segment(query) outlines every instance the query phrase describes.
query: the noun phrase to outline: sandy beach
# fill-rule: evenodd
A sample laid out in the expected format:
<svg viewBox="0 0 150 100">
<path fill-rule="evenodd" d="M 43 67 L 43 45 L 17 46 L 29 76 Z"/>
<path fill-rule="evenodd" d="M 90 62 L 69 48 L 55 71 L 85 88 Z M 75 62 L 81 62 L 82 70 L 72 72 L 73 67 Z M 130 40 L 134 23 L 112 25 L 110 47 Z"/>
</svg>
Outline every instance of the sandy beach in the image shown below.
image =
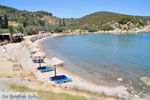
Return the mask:
<svg viewBox="0 0 150 100">
<path fill-rule="evenodd" d="M 71 82 L 64 83 L 60 84 L 56 84 L 52 81 L 49 80 L 49 77 L 54 76 L 54 71 L 41 73 L 37 68 L 40 65 L 32 63 L 32 59 L 28 57 L 30 56 L 30 54 L 29 49 L 30 51 L 30 43 L 33 44 L 38 47 L 44 52 L 40 46 L 41 44 L 39 43 L 45 39 L 53 37 L 59 35 L 54 34 L 52 35 L 48 33 L 45 34 L 41 35 L 25 36 L 24 39 L 25 39 L 23 42 L 19 43 L 14 43 L 5 45 L 6 49 L 7 47 L 7 51 L 8 52 L 4 53 L 2 51 L 3 46 L 0 47 L 0 66 L 1 70 L 0 73 L 0 77 L 8 77 L 6 78 L 13 77 L 18 78 L 23 77 L 24 82 L 25 81 L 31 78 L 34 79 L 31 81 L 33 81 L 32 85 L 47 85 L 54 86 L 67 89 L 74 90 L 89 91 L 95 93 L 103 93 L 107 95 L 112 97 L 117 96 L 120 98 L 128 99 L 129 98 L 135 98 L 134 96 L 130 94 L 127 90 L 127 87 L 123 86 L 111 87 L 97 85 L 90 82 L 84 79 L 79 76 L 65 70 L 61 67 L 57 69 L 57 75 L 66 75 L 67 77 L 71 77 L 73 81 Z M 22 69 L 18 69 L 15 72 L 9 68 L 9 66 L 13 66 L 15 64 L 20 64 L 21 68 Z M 24 73 L 30 74 L 26 76 L 22 76 L 23 72 Z M 50 59 L 51 60 L 52 58 L 46 54 L 47 55 L 46 59 Z M 30 83 L 26 82 L 23 83 L 30 85 Z M 16 75 L 16 73 L 20 73 L 20 75 Z M 3 73 L 8 73 L 8 75 L 6 74 Z M 34 75 L 31 74 L 34 73 Z M 22 80 L 21 78 L 20 82 Z M 42 64 L 45 65 L 47 64 Z M 35 42 L 32 42 L 33 41 Z M 65 65 L 64 66 L 65 68 Z"/>
</svg>

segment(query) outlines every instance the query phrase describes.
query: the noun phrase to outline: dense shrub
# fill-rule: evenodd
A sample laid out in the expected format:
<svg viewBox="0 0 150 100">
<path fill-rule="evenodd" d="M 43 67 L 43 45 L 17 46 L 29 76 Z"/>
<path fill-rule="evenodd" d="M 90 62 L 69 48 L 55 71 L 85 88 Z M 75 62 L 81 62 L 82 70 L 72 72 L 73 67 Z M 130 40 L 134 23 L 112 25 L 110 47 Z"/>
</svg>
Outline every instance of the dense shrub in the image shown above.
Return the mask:
<svg viewBox="0 0 150 100">
<path fill-rule="evenodd" d="M 102 30 L 106 31 L 110 31 L 115 29 L 113 27 L 109 25 L 104 25 L 106 26 L 103 26 Z"/>
<path fill-rule="evenodd" d="M 25 32 L 24 31 L 24 27 L 23 29 L 22 25 L 20 25 L 17 27 L 17 31 L 21 33 Z"/>
<path fill-rule="evenodd" d="M 121 18 L 119 21 L 118 19 L 119 24 L 128 24 L 126 23 L 130 22 L 134 24 L 136 24 L 140 22 L 141 21 L 137 18 L 131 17 L 125 17 Z"/>
<path fill-rule="evenodd" d="M 37 33 L 41 30 L 39 26 L 27 26 L 25 29 L 28 35 L 39 34 Z"/>
<path fill-rule="evenodd" d="M 58 33 L 63 31 L 61 27 L 56 27 L 54 30 L 54 32 Z"/>
<path fill-rule="evenodd" d="M 90 28 L 89 30 L 88 28 L 88 32 L 94 32 L 98 31 L 98 30 L 94 28 Z"/>
<path fill-rule="evenodd" d="M 130 19 L 131 18 L 125 17 L 123 18 L 122 18 L 118 21 L 120 25 L 121 24 L 127 24 L 128 21 L 129 23 Z"/>
<path fill-rule="evenodd" d="M 139 22 L 140 27 L 141 26 L 144 26 L 146 24 L 143 22 Z"/>
</svg>

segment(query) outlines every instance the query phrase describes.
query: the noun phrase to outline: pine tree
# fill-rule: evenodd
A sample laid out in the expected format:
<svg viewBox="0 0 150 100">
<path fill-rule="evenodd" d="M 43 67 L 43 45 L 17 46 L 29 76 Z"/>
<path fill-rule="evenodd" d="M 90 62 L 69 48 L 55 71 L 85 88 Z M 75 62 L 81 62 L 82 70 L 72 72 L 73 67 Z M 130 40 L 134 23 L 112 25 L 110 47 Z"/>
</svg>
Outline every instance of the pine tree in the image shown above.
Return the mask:
<svg viewBox="0 0 150 100">
<path fill-rule="evenodd" d="M 62 20 L 60 18 L 60 27 L 62 27 Z"/>
<path fill-rule="evenodd" d="M 64 17 L 63 20 L 63 26 L 66 26 Z"/>
<path fill-rule="evenodd" d="M 12 44 L 13 40 L 13 37 L 14 31 L 12 26 L 9 26 L 9 31 L 11 35 L 10 41 Z"/>
<path fill-rule="evenodd" d="M 3 21 L 1 15 L 0 18 L 0 28 L 3 28 Z"/>
<path fill-rule="evenodd" d="M 24 29 L 27 25 L 26 21 L 23 21 L 24 22 L 22 22 Z"/>
<path fill-rule="evenodd" d="M 7 15 L 4 15 L 4 28 L 8 28 L 8 20 Z"/>
</svg>

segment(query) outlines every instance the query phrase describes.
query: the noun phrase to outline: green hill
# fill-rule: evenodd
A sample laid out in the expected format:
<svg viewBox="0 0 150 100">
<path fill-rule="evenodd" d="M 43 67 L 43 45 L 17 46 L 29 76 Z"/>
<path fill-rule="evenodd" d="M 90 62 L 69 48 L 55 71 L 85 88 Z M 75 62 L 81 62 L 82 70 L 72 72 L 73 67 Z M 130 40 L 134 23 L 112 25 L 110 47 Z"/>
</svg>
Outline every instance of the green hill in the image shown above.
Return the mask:
<svg viewBox="0 0 150 100">
<path fill-rule="evenodd" d="M 55 17 L 52 15 L 52 13 L 47 12 L 43 11 L 31 12 L 23 10 L 18 10 L 14 8 L 3 6 L 0 5 L 0 16 L 2 16 L 7 15 L 7 16 L 9 20 L 10 21 L 14 21 L 18 23 L 23 23 L 24 20 L 27 24 L 28 25 L 39 25 L 44 26 L 47 20 L 42 20 L 43 17 L 48 16 L 50 21 L 51 20 L 52 20 L 50 24 L 52 23 L 56 24 L 58 23 L 58 19 L 60 19 Z"/>
<path fill-rule="evenodd" d="M 98 12 L 87 15 L 81 18 L 80 21 L 81 24 L 104 24 L 105 22 L 105 24 L 112 21 L 119 21 L 124 18 L 126 18 L 140 20 L 145 21 L 143 20 L 148 20 L 148 17 L 136 16 L 129 15 L 121 14 L 111 12 L 101 11 L 103 12 Z"/>
<path fill-rule="evenodd" d="M 92 32 L 102 30 L 108 30 L 106 31 L 113 30 L 114 28 L 125 29 L 130 30 L 130 29 L 135 27 L 142 28 L 149 23 L 147 22 L 150 21 L 150 17 L 136 16 L 121 14 L 111 12 L 101 11 L 103 12 L 98 12 L 87 15 L 80 18 L 59 18 L 55 16 L 52 15 L 54 14 L 45 11 L 41 11 L 31 12 L 24 10 L 20 10 L 10 7 L 0 5 L 0 33 L 7 32 L 8 32 L 7 26 L 9 25 L 3 21 L 7 22 L 8 19 L 8 24 L 14 26 L 14 31 L 17 32 L 21 30 L 27 33 L 34 34 L 39 33 L 37 32 L 42 30 L 46 31 L 63 32 L 76 31 L 74 30 L 83 31 L 88 31 Z M 124 27 L 126 25 L 129 27 Z M 6 25 L 2 25 L 2 24 L 6 24 Z M 6 27 L 1 27 L 4 26 Z"/>
</svg>

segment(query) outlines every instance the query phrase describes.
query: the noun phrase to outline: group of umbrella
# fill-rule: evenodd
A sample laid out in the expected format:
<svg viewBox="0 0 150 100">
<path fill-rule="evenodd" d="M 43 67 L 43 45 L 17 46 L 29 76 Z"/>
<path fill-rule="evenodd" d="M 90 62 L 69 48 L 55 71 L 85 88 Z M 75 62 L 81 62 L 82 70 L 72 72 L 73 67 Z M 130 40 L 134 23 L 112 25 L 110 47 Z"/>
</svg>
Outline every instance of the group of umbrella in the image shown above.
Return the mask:
<svg viewBox="0 0 150 100">
<path fill-rule="evenodd" d="M 55 75 L 53 77 L 49 77 L 50 81 L 54 81 L 56 83 L 63 83 L 67 82 L 72 81 L 72 79 L 67 77 L 65 76 L 67 75 L 56 75 L 56 69 L 57 67 L 64 66 L 64 61 L 61 60 L 55 57 L 54 56 L 51 60 L 45 59 L 46 57 L 45 53 L 41 52 L 39 48 L 32 48 L 30 51 L 30 58 L 31 58 L 33 63 L 39 63 L 39 67 L 38 65 L 37 70 L 42 71 L 40 72 L 45 72 L 54 71 L 55 73 Z M 46 65 L 47 66 L 42 66 L 41 63 L 45 63 Z"/>
</svg>

